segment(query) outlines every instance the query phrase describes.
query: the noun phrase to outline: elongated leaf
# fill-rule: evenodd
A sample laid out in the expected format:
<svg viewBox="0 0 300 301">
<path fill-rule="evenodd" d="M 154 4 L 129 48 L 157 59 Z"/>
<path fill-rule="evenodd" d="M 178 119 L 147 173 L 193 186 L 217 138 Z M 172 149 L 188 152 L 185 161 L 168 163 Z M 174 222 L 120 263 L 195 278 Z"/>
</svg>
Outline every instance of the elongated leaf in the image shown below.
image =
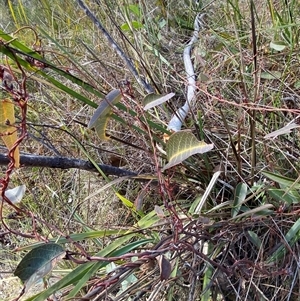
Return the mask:
<svg viewBox="0 0 300 301">
<path fill-rule="evenodd" d="M 64 85 L 60 82 L 56 80 L 45 72 L 37 68 L 32 66 L 25 60 L 18 55 L 22 55 L 27 57 L 38 61 L 45 64 L 49 68 L 57 73 L 83 88 L 85 90 L 94 94 L 99 97 L 103 97 L 103 94 L 96 90 L 89 84 L 74 76 L 68 72 L 58 68 L 47 61 L 38 53 L 24 45 L 17 40 L 10 36 L 5 33 L 0 29 L 0 37 L 5 40 L 10 42 L 8 47 L 0 44 L 0 51 L 14 61 L 17 60 L 20 65 L 24 68 L 32 73 L 38 74 L 46 78 L 47 81 L 54 85 L 57 89 L 61 90 L 75 98 L 93 107 L 97 107 L 96 103 L 93 102 L 89 99 Z"/>
<path fill-rule="evenodd" d="M 244 202 L 245 199 L 247 194 L 247 185 L 244 183 L 238 183 L 236 188 L 235 191 L 233 207 L 231 213 L 234 218 L 238 213 L 239 212 L 243 202 Z"/>
<path fill-rule="evenodd" d="M 15 276 L 19 277 L 26 287 L 25 290 L 26 291 L 35 283 L 41 279 L 50 272 L 53 268 L 56 262 L 60 259 L 65 255 L 65 251 L 60 245 L 53 243 L 49 243 L 38 247 L 31 250 L 22 260 L 17 267 L 14 273 Z"/>
<path fill-rule="evenodd" d="M 109 262 L 98 262 L 84 275 L 76 285 L 73 290 L 69 293 L 68 297 L 70 298 L 75 297 L 78 293 L 91 277 L 93 275 L 101 268 L 102 268 L 109 264 Z M 119 256 L 125 254 L 142 246 L 152 241 L 152 239 L 144 239 L 142 240 L 136 241 L 129 244 L 115 251 L 110 254 L 112 256 Z M 108 251 L 103 249 L 99 254 L 103 251 Z M 108 247 L 111 248 L 110 244 Z"/>
<path fill-rule="evenodd" d="M 72 292 L 70 292 L 70 296 L 75 296 L 76 294 L 88 280 L 92 275 L 96 273 L 99 269 L 106 266 L 108 262 L 103 263 L 103 262 L 90 263 L 84 264 L 78 267 L 46 290 L 39 294 L 35 296 L 29 298 L 25 301 L 43 301 L 47 299 L 50 295 L 67 286 L 73 284 L 78 283 Z M 134 242 L 123 247 L 118 250 L 116 249 L 134 237 L 138 235 L 136 232 L 136 228 L 145 229 L 150 227 L 159 220 L 154 211 L 152 211 L 140 220 L 129 232 L 135 231 L 134 232 L 123 236 L 117 239 L 111 243 L 106 247 L 96 254 L 94 256 L 107 256 L 108 254 L 112 256 L 118 256 L 130 251 L 135 248 L 152 241 L 151 239 L 147 239 Z"/>
<path fill-rule="evenodd" d="M 106 237 L 112 235 L 121 235 L 132 234 L 127 230 L 112 230 L 104 229 L 106 230 L 92 231 L 82 233 L 70 234 L 70 239 L 75 242 L 90 239 L 101 238 Z M 34 243 L 30 245 L 22 247 L 20 247 L 15 250 L 19 251 L 30 250 L 39 246 L 44 245 L 43 243 L 39 242 L 38 243 Z M 58 238 L 54 238 L 50 239 L 50 242 L 56 242 L 61 244 L 68 243 L 69 239 L 62 237 Z M 132 228 L 132 232 L 136 231 Z"/>
<path fill-rule="evenodd" d="M 115 90 L 114 90 L 107 94 L 107 95 L 101 102 L 91 119 L 88 125 L 88 128 L 95 128 L 96 131 L 100 139 L 105 140 L 110 139 L 106 136 L 105 132 L 107 123 L 111 113 L 112 106 L 119 102 L 121 99 L 121 93 L 119 89 Z"/>
<path fill-rule="evenodd" d="M 211 287 L 211 281 L 214 270 L 214 269 L 211 265 L 207 264 L 206 263 L 207 267 L 205 270 L 203 278 L 203 282 L 202 291 L 204 292 L 201 297 L 200 301 L 210 301 L 211 299 L 211 293 L 212 291 L 210 287 Z M 213 248 L 213 247 L 212 243 L 204 243 L 207 244 L 206 249 L 207 250 L 206 255 L 210 254 Z"/>
<path fill-rule="evenodd" d="M 5 100 L 0 101 L 0 134 L 2 139 L 4 143 L 8 149 L 9 152 L 15 144 L 18 138 L 17 134 L 17 130 L 15 126 L 13 126 L 15 122 L 14 107 L 14 103 L 7 99 L 3 99 Z M 16 147 L 13 154 L 15 162 L 15 167 L 18 168 L 20 164 L 20 158 L 19 147 Z"/>
<path fill-rule="evenodd" d="M 285 202 L 289 205 L 294 204 L 298 204 L 300 201 L 300 196 L 297 190 L 294 189 L 287 192 L 283 189 L 268 189 L 268 192 L 270 195 L 272 197 L 280 203 Z"/>
<path fill-rule="evenodd" d="M 160 95 L 153 93 L 152 93 L 148 95 L 144 98 L 143 104 L 144 106 L 144 110 L 149 110 L 149 109 L 159 105 L 165 102 L 171 98 L 176 94 L 174 93 L 172 93 Z"/>
<path fill-rule="evenodd" d="M 207 144 L 202 141 L 198 141 L 196 137 L 192 133 L 190 130 L 185 130 L 179 131 L 171 135 L 167 143 L 166 148 L 167 156 L 169 163 L 165 165 L 164 170 L 174 166 L 181 163 L 189 157 L 195 154 L 200 153 L 204 153 L 209 151 L 213 148 L 213 144 Z"/>
<path fill-rule="evenodd" d="M 281 187 L 285 187 L 284 188 L 288 187 L 292 187 L 295 189 L 300 189 L 300 183 L 297 183 L 297 181 L 293 179 L 286 177 L 285 177 L 281 175 L 264 171 L 266 172 L 262 172 L 262 174 L 271 180 L 281 185 Z"/>
<path fill-rule="evenodd" d="M 231 218 L 230 220 L 238 219 L 246 216 L 259 215 L 264 215 L 264 216 L 273 214 L 273 211 L 270 209 L 274 208 L 274 205 L 270 204 L 266 204 L 264 205 L 263 205 L 247 211 L 243 213 Z"/>
<path fill-rule="evenodd" d="M 286 251 L 286 243 L 288 243 L 291 248 L 299 239 L 300 237 L 300 219 L 298 219 L 290 229 L 285 236 L 285 243 L 281 243 L 283 244 L 271 255 L 267 261 L 269 263 L 276 261 L 282 258 L 284 255 Z"/>
<path fill-rule="evenodd" d="M 258 235 L 254 232 L 250 230 L 246 232 L 248 234 L 250 242 L 251 241 L 259 250 L 261 247 L 261 240 Z"/>
<path fill-rule="evenodd" d="M 270 42 L 270 48 L 275 49 L 273 50 L 279 51 L 279 52 L 284 50 L 286 47 L 286 46 L 283 42 L 277 41 L 273 42 Z"/>
<path fill-rule="evenodd" d="M 261 72 L 261 76 L 260 74 L 261 79 L 271 80 L 276 79 L 280 79 L 282 75 L 283 74 L 279 71 L 273 71 L 271 72 Z"/>
<path fill-rule="evenodd" d="M 272 132 L 264 136 L 265 139 L 274 138 L 275 138 L 280 135 L 287 134 L 291 133 L 292 130 L 300 127 L 300 125 L 294 122 L 291 123 L 278 130 Z"/>
</svg>

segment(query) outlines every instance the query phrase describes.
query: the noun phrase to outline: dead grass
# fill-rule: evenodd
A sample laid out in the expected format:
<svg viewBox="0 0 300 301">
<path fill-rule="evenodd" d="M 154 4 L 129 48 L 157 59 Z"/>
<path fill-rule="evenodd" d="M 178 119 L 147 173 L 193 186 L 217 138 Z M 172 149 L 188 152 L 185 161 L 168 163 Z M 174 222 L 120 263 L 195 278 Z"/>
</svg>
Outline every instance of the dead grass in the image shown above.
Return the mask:
<svg viewBox="0 0 300 301">
<path fill-rule="evenodd" d="M 207 9 L 207 26 L 202 30 L 193 54 L 198 80 L 197 106 L 186 122 L 185 127 L 192 128 L 197 135 L 214 144 L 214 150 L 207 155 L 195 156 L 173 174 L 166 175 L 166 179 L 174 182 L 171 200 L 180 214 L 186 213 L 192 203 L 204 193 L 214 172 L 220 168 L 223 172 L 222 177 L 211 193 L 205 205 L 203 214 L 209 220 L 205 222 L 191 215 L 191 221 L 185 223 L 184 233 L 180 239 L 182 245 L 192 245 L 192 249 L 182 247 L 174 256 L 180 268 L 176 281 L 168 283 L 164 289 L 173 291 L 174 298 L 188 300 L 193 288 L 196 297 L 205 292 L 204 278 L 209 276 L 207 290 L 212 294 L 205 300 L 298 300 L 298 267 L 299 248 L 297 240 L 299 230 L 293 233 L 293 241 L 287 241 L 289 232 L 298 221 L 299 203 L 288 204 L 273 198 L 268 190 L 282 187 L 277 183 L 267 179 L 261 172 L 269 171 L 294 179 L 299 177 L 299 131 L 266 140 L 265 135 L 284 126 L 299 115 L 299 32 L 292 27 L 300 22 L 299 14 L 295 13 L 292 26 L 287 24 L 288 11 L 283 1 L 277 1 L 274 6 L 282 18 L 273 23 L 267 2 L 254 1 L 256 17 L 258 83 L 254 76 L 253 51 L 250 11 L 248 1 L 238 1 L 233 5 L 228 1 L 213 2 Z M 41 83 L 31 86 L 32 99 L 28 113 L 29 137 L 22 147 L 22 151 L 43 155 L 59 155 L 77 158 L 85 156 L 73 138 L 82 143 L 91 157 L 100 163 L 121 165 L 127 169 L 143 173 L 155 174 L 155 160 L 149 139 L 136 132 L 131 125 L 142 127 L 141 121 L 122 110 L 115 111 L 127 124 L 111 121 L 107 132 L 124 142 L 111 141 L 100 143 L 95 134 L 87 131 L 85 126 L 94 110 L 71 99 Z M 63 172 L 43 169 L 22 169 L 14 174 L 13 183 L 25 183 L 29 190 L 22 206 L 68 233 L 79 233 L 88 229 L 101 229 L 126 228 L 135 219 L 130 210 L 123 205 L 112 190 L 105 190 L 86 201 L 87 197 L 107 183 L 97 175 L 73 170 Z M 128 45 L 108 18 L 104 21 L 113 36 L 124 46 L 143 74 L 141 61 L 161 92 L 176 92 L 176 102 L 157 114 L 163 123 L 169 120 L 173 108 L 184 102 L 186 80 L 182 60 L 182 50 L 191 33 L 190 28 L 178 26 L 181 19 L 191 26 L 194 14 L 191 8 L 175 1 L 155 9 L 152 3 L 144 3 L 143 10 L 148 16 L 144 21 L 148 31 L 144 34 L 137 33 L 138 37 L 125 33 L 136 48 L 136 52 Z M 107 92 L 124 79 L 132 80 L 136 101 L 141 102 L 144 94 L 135 83 L 124 65 L 93 26 L 77 11 L 71 18 L 79 28 L 73 31 L 53 29 L 54 38 L 77 60 L 73 62 L 58 53 L 62 51 L 44 38 L 45 47 L 53 52 L 45 54 L 60 66 L 70 68 L 71 72 L 86 80 L 103 92 Z M 162 202 L 162 194 L 158 187 L 151 186 L 147 191 L 141 184 L 127 183 L 116 187 L 132 203 L 144 196 L 143 208 L 146 213 Z M 247 200 L 240 209 L 240 214 L 270 203 L 275 207 L 270 211 L 250 214 L 244 218 L 232 219 L 232 205 L 240 182 L 248 186 Z M 12 235 L 3 245 L 9 264 L 3 268 L 12 269 L 20 259 L 12 253 L 12 246 L 27 245 L 27 241 L 17 241 Z M 12 228 L 24 232 L 32 230 L 30 220 L 7 220 Z M 104 11 L 113 10 L 118 24 L 123 22 L 124 12 L 111 4 Z M 45 237 L 55 236 L 54 230 L 43 225 L 38 232 Z M 287 47 L 280 52 L 270 48 L 270 42 L 283 42 Z M 253 166 L 251 147 L 254 136 L 257 164 Z M 3 290 L 14 286 L 15 280 L 5 281 Z M 139 112 L 135 103 L 126 102 L 126 107 Z M 173 227 L 165 226 L 160 230 L 164 237 Z M 159 29 L 159 20 L 167 18 L 168 24 Z M 147 47 L 157 49 L 169 64 Z M 275 253 L 283 245 L 288 248 L 281 254 Z M 208 249 L 211 262 L 206 259 L 204 248 Z M 100 101 L 94 96 L 86 93 L 94 102 Z M 249 126 L 254 115 L 255 129 Z M 167 299 L 162 291 L 157 298 Z M 288 41 L 286 27 L 292 35 Z M 152 135 L 163 136 L 154 129 Z M 102 245 L 109 244 L 109 239 L 104 239 Z M 62 129 L 63 124 L 72 135 Z M 94 251 L 87 243 L 86 248 Z"/>
</svg>

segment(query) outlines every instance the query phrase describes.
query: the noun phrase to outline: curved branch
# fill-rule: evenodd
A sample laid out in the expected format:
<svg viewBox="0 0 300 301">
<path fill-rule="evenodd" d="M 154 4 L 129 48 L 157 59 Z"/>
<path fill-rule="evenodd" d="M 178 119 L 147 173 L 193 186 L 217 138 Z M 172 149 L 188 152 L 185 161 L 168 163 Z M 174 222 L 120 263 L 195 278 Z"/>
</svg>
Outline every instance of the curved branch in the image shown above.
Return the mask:
<svg viewBox="0 0 300 301">
<path fill-rule="evenodd" d="M 183 55 L 183 59 L 186 73 L 187 77 L 188 86 L 187 87 L 187 99 L 185 103 L 182 107 L 178 109 L 170 121 L 167 128 L 176 132 L 181 130 L 182 124 L 188 113 L 191 108 L 193 107 L 195 99 L 196 89 L 196 76 L 194 70 L 193 64 L 191 58 L 191 49 L 194 44 L 198 39 L 199 31 L 203 26 L 203 22 L 202 20 L 205 14 L 198 13 L 196 17 L 194 23 L 194 29 L 193 34 L 191 39 L 184 49 Z"/>
<path fill-rule="evenodd" d="M 52 157 L 48 156 L 28 155 L 20 155 L 20 166 L 27 167 L 40 167 L 53 168 L 66 169 L 75 168 L 79 169 L 94 172 L 98 172 L 91 162 L 79 159 L 75 159 L 66 157 Z M 137 176 L 137 173 L 112 166 L 102 164 L 98 164 L 99 168 L 107 175 L 124 176 Z M 7 165 L 10 161 L 7 155 L 0 154 L 0 165 Z"/>
</svg>

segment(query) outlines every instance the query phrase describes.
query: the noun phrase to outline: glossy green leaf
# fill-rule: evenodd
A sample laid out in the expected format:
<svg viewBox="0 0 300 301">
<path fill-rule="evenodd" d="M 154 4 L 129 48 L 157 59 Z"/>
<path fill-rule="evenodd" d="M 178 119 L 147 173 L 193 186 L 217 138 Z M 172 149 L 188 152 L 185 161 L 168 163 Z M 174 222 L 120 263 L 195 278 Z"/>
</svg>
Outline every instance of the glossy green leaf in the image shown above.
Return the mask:
<svg viewBox="0 0 300 301">
<path fill-rule="evenodd" d="M 174 166 L 181 163 L 188 158 L 193 155 L 199 153 L 201 154 L 209 151 L 213 148 L 213 144 L 207 144 L 203 141 L 199 141 L 193 134 L 190 130 L 185 130 L 179 131 L 171 135 L 167 143 L 166 147 L 167 157 L 170 162 L 164 166 L 163 171 Z"/>
<path fill-rule="evenodd" d="M 33 249 L 29 252 L 25 256 L 21 261 L 17 267 L 14 273 L 15 276 L 19 277 L 26 287 L 26 291 L 35 283 L 40 280 L 52 270 L 56 262 L 60 259 L 65 256 L 65 252 L 63 248 L 59 245 L 54 243 L 48 243 Z"/>
<path fill-rule="evenodd" d="M 148 95 L 143 99 L 144 110 L 148 110 L 163 103 L 172 98 L 175 94 L 175 93 L 164 94 L 160 95 L 158 94 L 152 93 Z"/>
<path fill-rule="evenodd" d="M 121 93 L 119 89 L 117 89 L 108 93 L 104 99 L 102 100 L 100 104 L 96 110 L 89 123 L 87 127 L 91 129 L 94 128 L 98 135 L 100 139 L 105 140 L 109 139 L 108 138 L 105 133 L 108 120 L 111 114 L 111 110 L 113 106 L 121 100 Z"/>
<path fill-rule="evenodd" d="M 247 194 L 247 185 L 244 183 L 238 183 L 235 190 L 233 206 L 231 213 L 232 217 L 234 217 L 238 214 L 243 203 L 246 198 Z"/>
</svg>

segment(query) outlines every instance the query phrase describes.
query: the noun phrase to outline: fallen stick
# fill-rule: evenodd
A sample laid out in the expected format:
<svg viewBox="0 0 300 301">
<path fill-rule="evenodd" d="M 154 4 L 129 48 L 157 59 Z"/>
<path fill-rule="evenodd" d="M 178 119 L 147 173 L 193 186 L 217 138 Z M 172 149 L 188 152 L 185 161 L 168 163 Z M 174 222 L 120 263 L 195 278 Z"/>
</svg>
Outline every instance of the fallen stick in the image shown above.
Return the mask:
<svg viewBox="0 0 300 301">
<path fill-rule="evenodd" d="M 89 161 L 79 159 L 64 157 L 60 157 L 56 156 L 54 157 L 48 156 L 30 155 L 26 155 L 22 154 L 20 157 L 20 167 L 43 167 L 50 168 L 69 169 L 74 168 L 94 172 L 98 172 L 95 166 Z M 102 164 L 98 164 L 99 168 L 107 175 L 124 176 L 137 176 L 137 173 L 116 167 L 109 165 Z M 7 155 L 3 154 L 0 154 L 0 165 L 7 165 L 10 161 Z"/>
</svg>

